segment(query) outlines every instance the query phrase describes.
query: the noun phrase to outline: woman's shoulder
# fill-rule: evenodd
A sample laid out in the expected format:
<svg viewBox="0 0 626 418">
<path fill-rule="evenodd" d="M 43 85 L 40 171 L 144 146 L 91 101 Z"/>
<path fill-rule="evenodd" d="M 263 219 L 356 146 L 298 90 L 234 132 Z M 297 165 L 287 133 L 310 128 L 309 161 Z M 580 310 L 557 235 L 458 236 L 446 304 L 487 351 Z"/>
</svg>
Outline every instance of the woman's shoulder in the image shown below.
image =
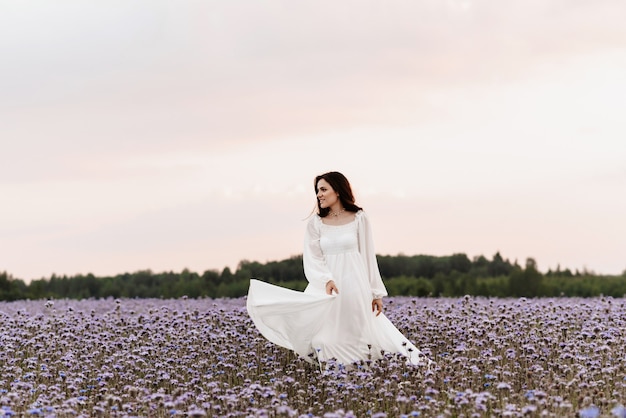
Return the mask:
<svg viewBox="0 0 626 418">
<path fill-rule="evenodd" d="M 354 222 L 359 228 L 367 218 L 367 217 L 363 209 L 359 209 L 356 213 L 355 211 L 354 220 Z"/>
<path fill-rule="evenodd" d="M 310 227 L 316 227 L 320 225 L 322 223 L 321 218 L 318 213 L 314 213 L 309 216 L 307 224 Z"/>
</svg>

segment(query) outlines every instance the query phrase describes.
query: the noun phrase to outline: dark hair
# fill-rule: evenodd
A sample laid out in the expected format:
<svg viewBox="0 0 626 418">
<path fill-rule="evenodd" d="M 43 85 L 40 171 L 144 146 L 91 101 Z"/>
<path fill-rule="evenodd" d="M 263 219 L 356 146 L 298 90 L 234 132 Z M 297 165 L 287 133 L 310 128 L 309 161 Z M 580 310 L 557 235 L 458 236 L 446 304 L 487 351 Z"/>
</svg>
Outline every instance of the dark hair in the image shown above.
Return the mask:
<svg viewBox="0 0 626 418">
<path fill-rule="evenodd" d="M 317 176 L 314 181 L 314 189 L 317 196 L 318 190 L 318 182 L 322 179 L 329 183 L 329 184 L 338 195 L 339 199 L 346 211 L 353 212 L 357 212 L 363 209 L 356 205 L 350 184 L 346 177 L 339 172 L 332 171 L 334 172 L 328 172 Z M 325 208 L 321 208 L 318 200 L 317 205 L 318 213 L 320 217 L 324 217 L 328 215 L 330 211 L 329 207 Z"/>
</svg>

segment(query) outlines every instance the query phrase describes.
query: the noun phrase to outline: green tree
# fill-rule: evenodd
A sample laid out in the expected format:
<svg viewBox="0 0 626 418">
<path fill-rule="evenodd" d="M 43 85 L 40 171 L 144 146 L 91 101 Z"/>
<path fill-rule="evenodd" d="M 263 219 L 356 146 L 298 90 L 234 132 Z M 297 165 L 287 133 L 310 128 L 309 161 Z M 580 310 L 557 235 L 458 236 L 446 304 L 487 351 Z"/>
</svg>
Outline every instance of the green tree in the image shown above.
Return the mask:
<svg viewBox="0 0 626 418">
<path fill-rule="evenodd" d="M 20 299 L 24 297 L 21 289 L 24 284 L 21 280 L 16 280 L 10 275 L 5 271 L 0 273 L 0 300 L 8 301 L 12 301 Z"/>
<path fill-rule="evenodd" d="M 462 273 L 466 273 L 470 271 L 472 264 L 471 260 L 468 258 L 466 254 L 460 253 L 450 255 L 449 262 L 452 270 L 458 271 Z"/>
<path fill-rule="evenodd" d="M 526 261 L 526 266 L 524 270 L 517 270 L 511 273 L 509 277 L 509 291 L 512 296 L 521 297 L 534 297 L 541 296 L 543 289 L 543 277 L 539 271 L 538 272 L 536 261 L 532 258 L 528 258 Z"/>
<path fill-rule="evenodd" d="M 512 271 L 512 266 L 508 262 L 503 259 L 499 252 L 498 252 L 493 256 L 493 260 L 489 263 L 487 267 L 487 271 L 490 276 L 494 277 L 502 275 L 507 275 Z"/>
</svg>

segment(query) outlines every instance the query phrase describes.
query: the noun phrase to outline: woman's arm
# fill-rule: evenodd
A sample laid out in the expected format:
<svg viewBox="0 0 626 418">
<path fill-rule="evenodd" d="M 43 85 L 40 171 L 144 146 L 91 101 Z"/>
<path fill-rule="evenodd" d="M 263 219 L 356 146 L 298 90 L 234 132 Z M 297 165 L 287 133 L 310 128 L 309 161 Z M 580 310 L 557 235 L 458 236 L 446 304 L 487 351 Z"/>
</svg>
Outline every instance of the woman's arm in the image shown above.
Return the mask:
<svg viewBox="0 0 626 418">
<path fill-rule="evenodd" d="M 373 238 L 370 223 L 364 211 L 361 211 L 357 214 L 358 218 L 359 250 L 364 262 L 367 272 L 370 285 L 372 292 L 372 296 L 374 300 L 381 299 L 388 294 L 385 287 L 380 274 L 373 243 Z M 382 299 L 379 304 L 382 311 Z"/>
<path fill-rule="evenodd" d="M 303 255 L 303 264 L 305 276 L 308 282 L 317 288 L 328 293 L 328 289 L 327 284 L 333 279 L 327 265 L 320 246 L 320 218 L 315 214 L 309 221 L 305 233 Z M 332 286 L 336 289 L 332 281 Z"/>
</svg>

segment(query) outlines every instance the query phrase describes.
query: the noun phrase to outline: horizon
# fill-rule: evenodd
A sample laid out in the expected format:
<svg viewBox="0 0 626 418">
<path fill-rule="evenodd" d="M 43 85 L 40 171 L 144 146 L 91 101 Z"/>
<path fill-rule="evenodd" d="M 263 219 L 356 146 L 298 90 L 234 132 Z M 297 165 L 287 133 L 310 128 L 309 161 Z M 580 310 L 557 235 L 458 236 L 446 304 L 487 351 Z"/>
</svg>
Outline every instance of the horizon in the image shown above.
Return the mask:
<svg viewBox="0 0 626 418">
<path fill-rule="evenodd" d="M 99 275 L 92 272 L 83 272 L 72 274 L 59 274 L 53 273 L 48 277 L 33 278 L 28 280 L 13 276 L 10 272 L 4 271 L 11 279 L 22 280 L 27 284 L 34 280 L 49 280 L 53 277 L 58 278 L 68 278 L 91 275 L 99 279 L 107 277 L 113 277 L 128 274 L 133 274 L 141 272 L 149 272 L 153 274 L 173 273 L 178 274 L 187 271 L 201 275 L 208 271 L 215 272 L 221 274 L 228 268 L 233 274 L 238 271 L 242 263 L 258 263 L 262 265 L 266 265 L 272 263 L 280 263 L 295 258 L 302 257 L 302 254 L 296 254 L 279 259 L 260 261 L 262 260 L 251 260 L 241 259 L 233 269 L 230 265 L 222 268 L 210 268 L 202 270 L 193 270 L 185 267 L 178 271 L 174 270 L 164 270 L 158 271 L 148 268 L 132 271 L 123 271 L 115 274 Z M 462 252 L 453 254 L 437 256 L 426 254 L 406 254 L 402 253 L 394 254 L 376 254 L 377 257 L 435 257 L 433 258 L 448 257 L 457 254 L 461 254 L 466 255 L 471 262 L 475 262 L 479 257 L 483 257 L 489 261 L 493 261 L 494 257 L 499 254 L 505 262 L 513 266 L 523 267 L 525 263 L 528 259 L 536 260 L 533 256 L 527 257 L 522 261 L 517 259 L 512 260 L 508 257 L 504 256 L 498 251 L 490 257 L 483 254 L 479 254 L 472 256 Z M 543 275 L 556 272 L 564 272 L 568 271 L 575 275 L 588 275 L 601 277 L 616 276 L 624 276 L 626 273 L 626 269 L 620 274 L 603 274 L 587 269 L 585 265 L 582 270 L 576 269 L 572 269 L 567 266 L 558 265 L 553 268 L 551 267 L 545 270 L 537 269 Z M 258 277 L 255 276 L 250 279 Z"/>
</svg>

